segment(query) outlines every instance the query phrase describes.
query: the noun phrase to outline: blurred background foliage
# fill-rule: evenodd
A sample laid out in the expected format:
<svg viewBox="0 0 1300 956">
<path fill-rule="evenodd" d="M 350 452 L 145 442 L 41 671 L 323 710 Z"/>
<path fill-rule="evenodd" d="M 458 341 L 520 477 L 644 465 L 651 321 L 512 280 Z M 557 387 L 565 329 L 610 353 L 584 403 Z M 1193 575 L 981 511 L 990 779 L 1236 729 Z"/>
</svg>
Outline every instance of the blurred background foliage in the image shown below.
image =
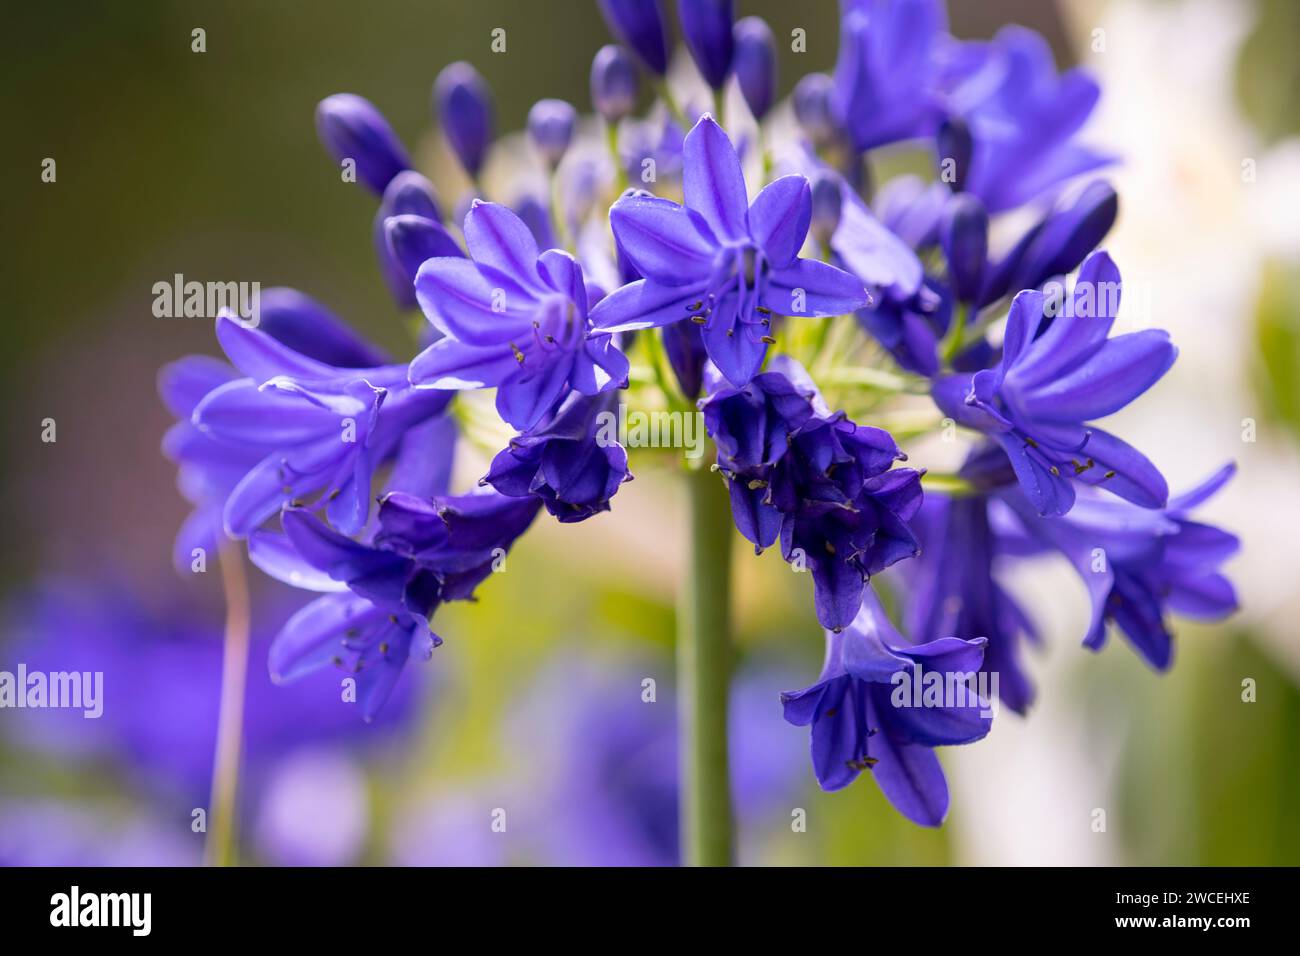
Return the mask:
<svg viewBox="0 0 1300 956">
<path fill-rule="evenodd" d="M 3 597 L 13 598 L 52 574 L 95 580 L 109 567 L 142 602 L 158 608 L 177 598 L 215 618 L 221 600 L 214 580 L 180 581 L 169 566 L 170 539 L 186 510 L 157 444 L 169 421 L 153 389 L 157 366 L 181 354 L 215 350 L 207 323 L 152 318 L 152 284 L 179 274 L 301 287 L 397 354 L 410 354 L 408 328 L 383 288 L 371 247 L 372 197 L 344 184 L 316 141 L 311 114 L 323 96 L 349 90 L 373 99 L 418 154 L 432 135 L 428 90 L 439 68 L 455 58 L 473 61 L 494 89 L 499 131 L 518 129 L 534 99 L 559 96 L 587 109 L 590 57 L 609 38 L 593 4 L 582 2 L 429 2 L 422 0 L 221 3 L 85 1 L 23 4 L 7 10 L 0 45 L 0 102 L 6 122 L 3 346 L 0 357 L 5 423 Z M 663 688 L 657 706 L 671 707 L 673 607 L 678 541 L 674 488 L 666 470 L 648 462 L 608 516 L 574 528 L 540 522 L 470 604 L 440 610 L 436 624 L 448 643 L 406 678 L 421 686 L 413 727 L 397 751 L 365 759 L 363 842 L 332 862 L 393 860 L 412 799 L 429 795 L 431 820 L 456 788 L 493 797 L 528 756 L 512 745 L 507 718 L 560 651 L 635 662 L 626 693 L 637 696 L 647 675 Z M 1300 697 L 1292 678 L 1238 627 L 1181 628 L 1183 655 L 1174 673 L 1157 680 L 1125 649 L 1109 647 L 1070 685 L 1043 688 L 1070 697 L 1077 721 L 1103 725 L 1118 700 L 1126 713 L 1114 783 L 1118 796 L 1108 860 L 1152 864 L 1300 863 L 1300 825 L 1293 812 L 1300 765 Z M 779 724 L 782 741 L 796 751 L 783 804 L 745 829 L 746 862 L 841 865 L 981 862 L 953 834 L 981 830 L 977 809 L 958 790 L 948 826 L 932 833 L 906 824 L 866 780 L 839 794 L 823 794 L 810 784 L 805 731 Z M 89 844 L 133 812 L 171 833 L 179 860 L 198 856 L 184 796 L 161 796 L 128 760 L 46 758 L 0 713 L 0 862 L 25 823 L 15 806 L 90 808 Z M 810 614 L 811 588 L 770 555 L 755 560 L 738 545 L 737 637 L 741 662 L 760 662 L 792 688 L 806 685 L 820 666 L 821 640 Z M 1257 21 L 1241 46 L 1236 86 L 1241 111 L 1265 143 L 1296 134 L 1300 3 L 1256 0 Z M 1300 285 L 1294 263 L 1262 263 L 1252 380 L 1266 409 L 1300 437 Z M 739 0 L 738 13 L 764 15 L 780 38 L 797 25 L 808 32 L 807 54 L 781 49 L 780 94 L 805 72 L 832 68 L 837 44 L 837 4 Z M 1069 35 L 1058 5 L 1034 0 L 950 4 L 954 33 L 975 38 L 1017 21 L 1045 33 L 1063 65 L 1071 61 Z M 258 843 L 254 821 L 265 790 L 252 784 L 245 806 L 246 859 L 295 862 Z M 542 819 L 581 797 L 536 787 Z M 11 668 L 28 633 L 14 630 L 0 644 L 0 666 Z M 1266 689 L 1253 707 L 1235 706 L 1243 673 Z M 58 421 L 58 444 L 38 444 L 39 422 L 48 415 Z M 507 54 L 489 53 L 489 32 L 507 27 Z M 791 833 L 790 806 L 807 809 L 807 834 Z M 57 159 L 57 184 L 39 182 L 44 157 Z M 206 53 L 191 53 L 190 30 L 206 29 Z M 338 819 L 323 811 L 319 825 L 337 835 Z M 1124 196 L 1126 215 L 1141 209 L 1142 196 Z"/>
</svg>

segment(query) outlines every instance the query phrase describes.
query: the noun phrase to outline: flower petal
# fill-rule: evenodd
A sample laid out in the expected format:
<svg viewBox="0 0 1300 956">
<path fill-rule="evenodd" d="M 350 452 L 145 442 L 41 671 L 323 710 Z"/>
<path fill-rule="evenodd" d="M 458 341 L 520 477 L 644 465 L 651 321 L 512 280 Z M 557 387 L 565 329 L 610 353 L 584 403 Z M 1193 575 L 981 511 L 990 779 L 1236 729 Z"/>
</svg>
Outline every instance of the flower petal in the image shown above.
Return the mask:
<svg viewBox="0 0 1300 956">
<path fill-rule="evenodd" d="M 703 281 L 708 278 L 719 245 L 700 213 L 660 197 L 633 195 L 619 199 L 610 209 L 610 223 L 619 247 L 639 273 L 662 284 L 677 286 Z"/>
<path fill-rule="evenodd" d="M 811 190 L 808 180 L 804 176 L 795 174 L 776 179 L 761 190 L 750 207 L 748 213 L 749 231 L 773 268 L 782 269 L 789 267 L 804 244 L 811 220 Z"/>
<path fill-rule="evenodd" d="M 790 267 L 773 270 L 760 297 L 762 305 L 781 315 L 792 316 L 829 316 L 850 313 L 869 305 L 871 300 L 860 280 L 851 274 L 821 261 L 809 259 L 796 259 Z"/>
<path fill-rule="evenodd" d="M 416 387 L 446 389 L 470 389 L 495 386 L 518 370 L 518 363 L 508 346 L 477 346 L 464 343 L 452 338 L 444 338 L 434 343 L 414 358 L 409 367 L 410 383 Z"/>
<path fill-rule="evenodd" d="M 703 283 L 681 286 L 667 285 L 643 278 L 625 285 L 603 298 L 591 311 L 590 317 L 594 328 L 607 332 L 631 331 L 667 325 L 688 318 L 694 313 L 690 306 L 701 307 L 704 290 Z"/>
<path fill-rule="evenodd" d="M 523 221 L 507 206 L 475 199 L 465 219 L 464 232 L 467 246 L 473 259 L 480 264 L 492 267 L 530 289 L 541 290 L 543 286 L 537 267 L 539 252 L 534 236 Z"/>
<path fill-rule="evenodd" d="M 747 193 L 739 158 L 727 135 L 709 114 L 704 114 L 685 138 L 683 149 L 683 189 L 686 206 L 702 216 L 717 237 L 737 244 L 746 238 Z"/>
</svg>

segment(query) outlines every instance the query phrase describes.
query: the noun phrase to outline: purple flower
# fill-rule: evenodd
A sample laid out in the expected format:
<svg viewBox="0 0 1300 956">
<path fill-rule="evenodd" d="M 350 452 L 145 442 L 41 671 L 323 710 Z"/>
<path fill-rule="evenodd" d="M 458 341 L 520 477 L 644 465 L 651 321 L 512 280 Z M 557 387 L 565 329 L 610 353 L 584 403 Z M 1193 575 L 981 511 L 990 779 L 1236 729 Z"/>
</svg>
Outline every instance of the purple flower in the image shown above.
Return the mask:
<svg viewBox="0 0 1300 956">
<path fill-rule="evenodd" d="M 968 194 L 956 194 L 947 203 L 940 223 L 939 238 L 948 266 L 948 275 L 952 293 L 959 302 L 970 303 L 979 298 L 987 261 L 989 219 L 986 211 L 978 199 Z"/>
<path fill-rule="evenodd" d="M 772 338 L 769 334 L 772 314 L 822 316 L 850 312 L 869 301 L 861 282 L 846 272 L 815 260 L 797 258 L 808 230 L 812 210 L 808 179 L 798 175 L 785 176 L 766 186 L 747 209 L 745 185 L 736 151 L 721 128 L 706 114 L 685 139 L 684 205 L 653 197 L 626 197 L 611 207 L 611 225 L 622 249 L 644 278 L 610 294 L 593 309 L 592 320 L 596 328 L 608 331 L 643 329 L 689 320 L 701 325 L 705 348 L 714 363 L 733 385 L 744 386 L 760 368 Z"/>
<path fill-rule="evenodd" d="M 760 121 L 767 115 L 774 101 L 776 89 L 776 54 L 774 37 L 770 28 L 762 18 L 750 15 L 736 22 L 733 33 L 735 51 L 734 56 L 734 67 L 739 88 L 753 116 Z"/>
<path fill-rule="evenodd" d="M 731 71 L 734 53 L 733 23 L 734 19 L 734 0 L 677 0 L 678 17 L 687 48 L 706 82 L 716 91 L 722 87 Z"/>
<path fill-rule="evenodd" d="M 1096 82 L 1080 68 L 1057 74 L 1048 43 L 1035 32 L 1015 25 L 1003 28 L 988 44 L 969 44 L 954 60 L 946 85 L 950 112 L 964 120 L 973 139 L 970 166 L 963 188 L 979 197 L 992 214 L 1028 203 L 1074 177 L 1112 162 L 1112 158 L 1076 143 L 1073 138 L 1090 115 L 1100 94 Z"/>
<path fill-rule="evenodd" d="M 217 319 L 217 337 L 230 360 L 243 375 L 210 389 L 194 406 L 190 418 L 197 431 L 212 442 L 201 449 L 181 449 L 179 459 L 208 452 L 225 465 L 245 466 L 250 458 L 257 458 L 225 497 L 223 516 L 225 532 L 240 539 L 276 513 L 284 503 L 321 494 L 332 525 L 349 534 L 361 529 L 369 512 L 371 478 L 375 469 L 396 451 L 407 429 L 443 412 L 450 396 L 409 388 L 404 365 L 350 368 L 328 365 L 289 349 L 267 334 L 224 315 Z"/>
<path fill-rule="evenodd" d="M 556 99 L 545 99 L 535 102 L 528 115 L 527 126 L 529 139 L 551 169 L 557 166 L 572 141 L 577 121 L 577 114 L 573 106 L 565 101 Z"/>
<path fill-rule="evenodd" d="M 948 788 L 933 747 L 973 742 L 985 736 L 990 728 L 989 705 L 966 683 L 980 669 L 985 641 L 947 637 L 923 644 L 910 644 L 893 626 L 870 587 L 864 591 L 861 608 L 847 631 L 826 633 L 827 653 L 821 677 L 811 688 L 782 694 L 786 721 L 797 726 L 811 726 L 811 753 L 814 772 L 822 790 L 844 789 L 868 768 L 888 800 L 907 818 L 921 825 L 938 826 L 947 814 Z M 944 685 L 962 693 L 934 703 L 915 702 L 908 680 L 924 682 L 923 672 L 944 676 Z"/>
<path fill-rule="evenodd" d="M 455 62 L 444 68 L 437 77 L 433 90 L 434 110 L 453 151 L 471 178 L 477 177 L 493 137 L 493 106 L 490 90 L 480 74 L 467 62 Z"/>
<path fill-rule="evenodd" d="M 531 230 L 506 206 L 476 201 L 465 218 L 465 237 L 473 261 L 453 257 L 429 259 L 422 265 L 416 279 L 417 298 L 427 317 L 444 336 L 418 356 L 410 364 L 410 380 L 419 390 L 497 387 L 496 407 L 502 418 L 517 429 L 532 428 L 551 410 L 568 386 L 589 396 L 624 385 L 629 363 L 609 334 L 589 335 L 588 295 L 580 265 L 568 254 L 555 248 L 540 254 Z"/>
<path fill-rule="evenodd" d="M 668 52 L 664 23 L 659 0 L 599 0 L 599 8 L 612 34 L 622 43 L 631 49 L 648 69 L 661 76 L 667 71 Z"/>
<path fill-rule="evenodd" d="M 590 397 L 572 391 L 545 420 L 515 438 L 495 458 L 481 484 L 489 484 L 500 494 L 516 498 L 534 497 L 541 500 L 551 514 L 563 523 L 576 522 L 610 509 L 609 503 L 623 482 L 631 480 L 626 451 L 616 440 L 617 392 L 613 391 Z"/>
<path fill-rule="evenodd" d="M 1229 463 L 1193 490 L 1170 500 L 1166 508 L 1150 509 L 1096 496 L 1081 497 L 1065 518 L 1041 518 L 1021 496 L 1009 491 L 1004 497 L 1030 536 L 1045 546 L 1060 551 L 1069 560 L 1087 586 L 1093 610 L 1083 644 L 1094 651 L 1105 644 L 1107 621 L 1116 624 L 1139 654 L 1154 667 L 1164 671 L 1172 662 L 1173 639 L 1165 620 L 1169 610 L 1197 620 L 1220 620 L 1238 607 L 1235 590 L 1219 567 L 1239 549 L 1239 538 L 1222 529 L 1192 520 L 1190 512 L 1219 491 L 1234 474 L 1235 465 Z"/>
<path fill-rule="evenodd" d="M 1165 479 L 1147 458 L 1118 438 L 1086 422 L 1123 409 L 1160 379 L 1175 361 L 1177 351 L 1164 330 L 1146 330 L 1108 338 L 1118 304 L 1121 276 L 1108 255 L 1100 251 L 1084 262 L 1063 314 L 1046 317 L 1044 294 L 1034 291 L 1019 292 L 1011 307 L 1000 361 L 996 366 L 971 375 L 957 374 L 936 380 L 931 393 L 937 405 L 960 424 L 990 434 L 1007 453 L 1022 488 L 1041 515 L 1061 515 L 1069 511 L 1075 500 L 1074 481 L 1100 487 L 1146 508 L 1163 508 L 1168 495 Z"/>
<path fill-rule="evenodd" d="M 394 299 L 400 307 L 411 308 L 416 304 L 412 276 L 423 258 L 461 254 L 454 241 L 442 226 L 442 213 L 432 184 L 418 172 L 409 170 L 394 177 L 385 190 L 374 220 L 372 235 L 381 272 Z M 389 219 L 402 219 L 397 226 L 390 225 Z"/>
<path fill-rule="evenodd" d="M 1023 715 L 1033 701 L 1034 691 L 1021 659 L 1022 636 L 1037 642 L 1039 636 L 1025 613 L 997 582 L 993 573 L 1004 544 L 990 524 L 988 498 L 980 495 L 957 497 L 928 494 L 912 525 L 922 547 L 918 557 L 904 566 L 908 583 L 906 628 L 915 640 L 925 642 L 949 636 L 966 639 L 987 638 L 981 671 L 998 676 L 998 689 L 1002 702 Z"/>
<path fill-rule="evenodd" d="M 718 447 L 718 467 L 728 484 L 736 528 L 760 550 L 780 539 L 783 557 L 813 576 L 818 619 L 824 627 L 838 630 L 849 624 L 858 612 L 869 576 L 917 552 L 917 544 L 907 524 L 921 502 L 920 473 L 908 468 L 890 469 L 894 462 L 904 457 L 887 431 L 855 424 L 842 412 L 830 413 L 805 370 L 784 355 L 743 388 L 719 386 L 701 403 L 706 429 Z"/>
<path fill-rule="evenodd" d="M 834 111 L 856 149 L 863 150 L 897 141 L 932 135 L 942 114 L 937 88 L 937 45 L 947 25 L 942 4 L 934 0 L 848 0 L 841 28 L 841 45 L 834 76 Z"/>
<path fill-rule="evenodd" d="M 614 124 L 631 113 L 635 107 L 638 93 L 638 79 L 635 65 L 622 47 L 610 43 L 599 50 L 593 60 L 590 81 L 591 98 L 593 107 L 607 123 Z"/>
<path fill-rule="evenodd" d="M 316 110 L 316 124 L 318 137 L 337 162 L 353 161 L 360 180 L 376 193 L 382 193 L 393 178 L 411 166 L 407 152 L 387 121 L 375 106 L 362 97 L 352 94 L 335 94 L 321 101 Z"/>
<path fill-rule="evenodd" d="M 825 73 L 810 73 L 800 79 L 792 92 L 792 103 L 797 122 L 814 147 L 821 148 L 832 143 L 840 133 L 839 121 L 835 115 L 833 103 L 834 93 L 834 81 Z"/>
</svg>

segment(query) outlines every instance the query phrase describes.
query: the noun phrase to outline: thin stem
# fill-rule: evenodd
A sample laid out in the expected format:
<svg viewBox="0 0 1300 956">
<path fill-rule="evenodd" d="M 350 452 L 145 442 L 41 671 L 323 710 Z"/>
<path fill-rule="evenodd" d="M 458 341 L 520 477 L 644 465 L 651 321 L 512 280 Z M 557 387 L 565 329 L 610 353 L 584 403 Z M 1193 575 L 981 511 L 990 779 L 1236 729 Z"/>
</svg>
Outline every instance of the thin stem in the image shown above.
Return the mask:
<svg viewBox="0 0 1300 956">
<path fill-rule="evenodd" d="M 730 509 L 721 479 L 705 467 L 683 474 L 687 486 L 689 547 L 679 599 L 677 661 L 679 705 L 681 845 L 683 863 L 695 866 L 727 866 L 733 862 L 733 840 L 727 738 L 728 690 L 731 665 L 729 630 L 729 592 L 731 541 Z"/>
<path fill-rule="evenodd" d="M 214 756 L 208 837 L 205 855 L 208 865 L 230 866 L 235 864 L 235 825 L 237 790 L 242 740 L 243 716 L 249 648 L 250 604 L 242 553 L 237 545 L 227 541 L 218 553 L 226 607 L 223 666 L 217 737 Z"/>
<path fill-rule="evenodd" d="M 943 351 L 943 361 L 945 365 L 951 365 L 953 361 L 961 352 L 964 344 L 963 339 L 970 312 L 970 306 L 966 303 L 957 303 L 954 308 L 954 323 L 948 335 Z"/>
</svg>

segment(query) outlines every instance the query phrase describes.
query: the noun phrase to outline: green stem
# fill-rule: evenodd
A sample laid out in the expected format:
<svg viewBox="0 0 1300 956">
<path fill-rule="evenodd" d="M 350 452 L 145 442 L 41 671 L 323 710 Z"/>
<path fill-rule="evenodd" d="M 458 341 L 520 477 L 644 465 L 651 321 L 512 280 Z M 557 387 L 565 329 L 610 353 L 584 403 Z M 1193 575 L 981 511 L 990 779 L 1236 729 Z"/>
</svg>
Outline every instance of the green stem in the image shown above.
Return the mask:
<svg viewBox="0 0 1300 956">
<path fill-rule="evenodd" d="M 945 365 L 951 365 L 956 356 L 960 354 L 963 347 L 963 339 L 971 308 L 965 303 L 958 303 L 954 308 L 954 322 L 945 344 L 942 357 Z"/>
<path fill-rule="evenodd" d="M 729 630 L 729 592 L 731 541 L 730 510 L 721 478 L 706 468 L 683 473 L 687 487 L 689 540 L 685 579 L 680 590 L 678 614 L 677 675 L 679 706 L 681 842 L 683 863 L 695 866 L 727 866 L 733 862 L 733 840 L 727 738 L 728 689 L 731 665 Z"/>
<path fill-rule="evenodd" d="M 235 823 L 246 681 L 248 668 L 250 611 L 248 590 L 242 554 L 237 545 L 227 541 L 220 550 L 219 560 L 226 606 L 226 619 L 221 690 L 210 800 L 210 820 L 205 854 L 208 865 L 230 866 L 235 864 Z"/>
</svg>

